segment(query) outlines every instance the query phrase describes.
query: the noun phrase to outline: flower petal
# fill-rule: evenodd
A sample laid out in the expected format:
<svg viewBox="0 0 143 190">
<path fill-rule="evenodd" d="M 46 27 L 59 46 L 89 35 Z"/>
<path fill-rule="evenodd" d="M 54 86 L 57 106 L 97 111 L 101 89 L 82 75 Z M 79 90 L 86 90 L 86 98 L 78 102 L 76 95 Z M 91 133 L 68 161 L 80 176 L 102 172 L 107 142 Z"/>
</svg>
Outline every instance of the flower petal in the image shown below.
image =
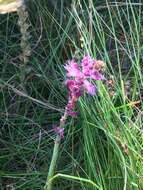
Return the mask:
<svg viewBox="0 0 143 190">
<path fill-rule="evenodd" d="M 85 55 L 81 61 L 81 65 L 84 70 L 85 67 L 92 68 L 93 67 L 94 61 L 89 55 L 86 55 L 86 57 Z"/>
<path fill-rule="evenodd" d="M 67 76 L 70 77 L 78 77 L 82 75 L 82 74 L 77 63 L 73 60 L 67 62 L 69 63 L 64 66 L 64 68 L 65 68 L 67 72 Z"/>
<path fill-rule="evenodd" d="M 95 85 L 94 85 L 87 80 L 84 80 L 84 82 L 83 86 L 85 90 L 86 90 L 88 94 L 93 95 L 95 94 L 96 90 L 96 89 Z"/>
<path fill-rule="evenodd" d="M 105 79 L 103 75 L 97 71 L 93 71 L 91 74 L 91 78 L 95 80 L 104 80 Z"/>
</svg>

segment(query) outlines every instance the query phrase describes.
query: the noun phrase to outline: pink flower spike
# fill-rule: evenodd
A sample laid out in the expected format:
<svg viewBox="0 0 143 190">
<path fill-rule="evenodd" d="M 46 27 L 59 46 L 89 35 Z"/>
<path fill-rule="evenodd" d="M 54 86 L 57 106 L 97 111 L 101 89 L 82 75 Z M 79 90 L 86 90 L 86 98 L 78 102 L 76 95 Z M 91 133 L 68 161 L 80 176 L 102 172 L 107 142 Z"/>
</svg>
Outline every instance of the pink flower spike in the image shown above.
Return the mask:
<svg viewBox="0 0 143 190">
<path fill-rule="evenodd" d="M 83 58 L 78 65 L 74 60 L 68 61 L 68 62 L 65 66 L 66 73 L 67 79 L 66 78 L 65 85 L 67 86 L 68 92 L 68 102 L 66 106 L 67 114 L 73 117 L 77 116 L 77 114 L 74 110 L 76 103 L 78 100 L 80 96 L 82 96 L 84 89 L 88 94 L 93 95 L 94 95 L 96 91 L 96 86 L 95 86 L 87 80 L 90 78 L 96 80 L 103 80 L 104 78 L 104 77 L 100 72 L 103 66 L 104 66 L 104 62 L 100 60 L 96 60 L 92 58 L 88 55 L 84 56 Z"/>
<path fill-rule="evenodd" d="M 64 68 L 65 68 L 67 72 L 67 76 L 70 77 L 78 77 L 82 76 L 82 74 L 77 63 L 73 60 L 67 62 L 69 63 L 65 65 Z"/>
<path fill-rule="evenodd" d="M 84 80 L 84 85 L 83 86 L 85 90 L 86 90 L 88 94 L 93 95 L 94 95 L 96 91 L 96 87 L 87 80 Z"/>
</svg>

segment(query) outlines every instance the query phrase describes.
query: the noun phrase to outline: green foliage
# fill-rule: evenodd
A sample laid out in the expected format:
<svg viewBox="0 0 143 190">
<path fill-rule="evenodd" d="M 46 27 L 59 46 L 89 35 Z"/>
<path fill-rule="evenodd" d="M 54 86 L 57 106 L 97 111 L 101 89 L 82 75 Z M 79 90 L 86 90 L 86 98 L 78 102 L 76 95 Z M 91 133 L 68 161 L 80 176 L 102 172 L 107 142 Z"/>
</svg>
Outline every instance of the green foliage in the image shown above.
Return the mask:
<svg viewBox="0 0 143 190">
<path fill-rule="evenodd" d="M 29 30 L 31 37 L 28 39 L 31 45 L 32 53 L 26 69 L 25 85 L 26 91 L 23 91 L 20 85 L 19 76 L 21 72 L 19 56 L 21 52 L 20 41 L 21 36 L 19 27 L 17 14 L 1 15 L 0 26 L 0 125 L 1 129 L 0 134 L 0 189 L 28 190 L 29 189 L 39 190 L 43 188 L 45 184 L 48 168 L 50 163 L 55 135 L 51 129 L 51 125 L 59 123 L 59 119 L 62 114 L 67 101 L 66 90 L 63 85 L 64 77 L 63 64 L 72 57 L 79 57 L 84 54 L 90 53 L 93 56 L 106 61 L 106 67 L 104 73 L 107 81 L 97 83 L 99 89 L 95 97 L 86 97 L 81 98 L 77 106 L 80 113 L 79 117 L 68 121 L 65 138 L 62 142 L 59 161 L 58 160 L 57 175 L 53 178 L 56 190 L 72 190 L 76 189 L 89 190 L 143 190 L 143 160 L 142 156 L 143 144 L 142 113 L 143 80 L 142 79 L 142 30 L 142 4 L 139 0 L 135 3 L 129 0 L 125 2 L 107 1 L 73 1 L 73 3 L 62 0 L 57 3 L 53 4 L 46 0 L 40 1 L 36 1 L 28 2 L 29 20 L 30 25 Z"/>
</svg>

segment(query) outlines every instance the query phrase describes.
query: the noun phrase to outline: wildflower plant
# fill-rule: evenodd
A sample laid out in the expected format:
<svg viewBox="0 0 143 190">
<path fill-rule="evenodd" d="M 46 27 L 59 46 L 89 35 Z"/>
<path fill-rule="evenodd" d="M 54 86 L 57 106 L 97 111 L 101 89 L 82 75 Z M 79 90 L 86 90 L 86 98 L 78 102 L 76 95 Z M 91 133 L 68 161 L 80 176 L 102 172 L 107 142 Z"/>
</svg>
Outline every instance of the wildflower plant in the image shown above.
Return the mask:
<svg viewBox="0 0 143 190">
<path fill-rule="evenodd" d="M 68 90 L 68 101 L 66 106 L 65 109 L 64 115 L 61 117 L 59 126 L 55 126 L 53 127 L 54 131 L 57 135 L 55 141 L 53 153 L 50 165 L 47 179 L 46 184 L 44 188 L 46 190 L 52 190 L 52 179 L 54 178 L 54 174 L 58 157 L 60 141 L 64 138 L 64 127 L 68 116 L 74 117 L 77 116 L 77 112 L 74 110 L 75 108 L 76 103 L 81 96 L 82 96 L 84 92 L 92 96 L 96 93 L 97 89 L 96 85 L 92 83 L 91 79 L 96 80 L 104 80 L 104 76 L 101 73 L 101 71 L 104 66 L 105 65 L 103 61 L 94 59 L 92 58 L 88 55 L 87 55 L 83 57 L 79 63 L 74 60 L 69 60 L 64 67 L 66 72 L 66 79 L 64 83 Z"/>
</svg>

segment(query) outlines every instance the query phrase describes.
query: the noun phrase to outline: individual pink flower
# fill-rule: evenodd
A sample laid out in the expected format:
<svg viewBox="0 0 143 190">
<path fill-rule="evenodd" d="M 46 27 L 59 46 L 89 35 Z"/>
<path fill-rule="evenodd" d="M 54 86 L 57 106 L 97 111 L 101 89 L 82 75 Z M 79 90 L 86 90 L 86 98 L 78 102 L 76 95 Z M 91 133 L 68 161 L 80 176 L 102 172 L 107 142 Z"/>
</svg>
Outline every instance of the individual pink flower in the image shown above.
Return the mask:
<svg viewBox="0 0 143 190">
<path fill-rule="evenodd" d="M 98 71 L 96 70 L 92 70 L 90 76 L 92 79 L 97 80 L 104 80 L 105 79 L 103 75 Z"/>
<path fill-rule="evenodd" d="M 68 60 L 68 64 L 66 64 L 64 68 L 66 69 L 67 73 L 67 77 L 71 77 L 82 76 L 82 74 L 77 63 L 73 60 L 69 61 Z"/>
<path fill-rule="evenodd" d="M 81 82 L 80 82 L 76 80 L 71 79 L 67 79 L 65 82 L 66 85 L 69 90 L 69 94 L 70 96 L 74 96 L 78 98 L 79 97 L 81 96 Z"/>
<path fill-rule="evenodd" d="M 60 136 L 60 138 L 64 138 L 64 128 L 60 127 L 56 125 L 55 126 L 54 124 L 53 129 L 56 134 Z"/>
<path fill-rule="evenodd" d="M 105 62 L 101 61 L 97 61 L 94 59 L 93 59 L 89 56 L 84 56 L 82 60 L 81 61 L 82 71 L 83 73 L 86 77 L 87 79 L 88 77 L 93 79 L 96 80 L 103 80 L 104 78 L 102 74 L 98 71 L 99 70 L 95 68 L 99 68 L 104 65 L 102 64 Z"/>
<path fill-rule="evenodd" d="M 86 57 L 85 55 L 81 61 L 81 65 L 83 70 L 86 68 L 92 69 L 90 68 L 92 68 L 94 64 L 94 60 L 88 55 L 86 55 Z"/>
<path fill-rule="evenodd" d="M 96 89 L 95 85 L 94 85 L 87 80 L 84 80 L 84 82 L 83 86 L 86 92 L 91 95 L 94 95 L 96 91 Z"/>
</svg>

